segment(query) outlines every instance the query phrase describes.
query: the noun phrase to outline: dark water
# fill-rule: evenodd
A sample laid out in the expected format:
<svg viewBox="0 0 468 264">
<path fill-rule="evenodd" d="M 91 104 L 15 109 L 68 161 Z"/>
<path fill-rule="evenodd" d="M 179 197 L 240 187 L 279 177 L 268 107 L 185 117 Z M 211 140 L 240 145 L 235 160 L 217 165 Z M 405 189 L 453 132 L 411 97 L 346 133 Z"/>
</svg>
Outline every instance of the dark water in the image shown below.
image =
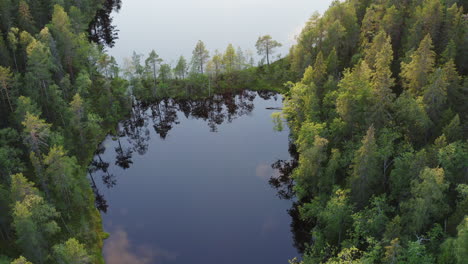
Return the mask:
<svg viewBox="0 0 468 264">
<path fill-rule="evenodd" d="M 106 139 L 92 167 L 91 175 L 95 183 L 98 207 L 101 211 L 105 231 L 110 233 L 110 238 L 105 241 L 104 254 L 107 263 L 115 264 L 126 263 L 218 263 L 233 264 L 286 263 L 298 254 L 291 230 L 291 217 L 288 212 L 293 202 L 278 197 L 278 190 L 271 186 L 283 188 L 279 193 L 288 197 L 289 189 L 277 179 L 282 173 L 276 168 L 284 168 L 285 163 L 280 160 L 289 160 L 287 127 L 283 132 L 274 132 L 269 107 L 282 107 L 281 97 L 272 93 L 244 91 L 238 94 L 217 95 L 210 99 L 198 100 L 165 100 L 153 105 L 135 105 L 131 118 L 120 125 L 120 136 Z"/>
</svg>

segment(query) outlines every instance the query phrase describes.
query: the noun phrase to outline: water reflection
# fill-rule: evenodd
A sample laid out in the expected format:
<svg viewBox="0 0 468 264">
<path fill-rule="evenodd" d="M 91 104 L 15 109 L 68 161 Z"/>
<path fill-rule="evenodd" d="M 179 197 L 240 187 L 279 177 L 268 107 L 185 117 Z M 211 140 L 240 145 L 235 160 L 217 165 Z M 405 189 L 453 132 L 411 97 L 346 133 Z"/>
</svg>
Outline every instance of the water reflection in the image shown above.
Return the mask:
<svg viewBox="0 0 468 264">
<path fill-rule="evenodd" d="M 137 247 L 133 247 L 126 232 L 121 228 L 117 228 L 111 232 L 112 234 L 106 242 L 104 246 L 103 251 L 106 261 L 113 264 L 126 264 L 130 263 L 135 264 L 153 264 L 171 262 L 177 258 L 177 254 L 164 249 L 148 245 L 141 245 Z"/>
<path fill-rule="evenodd" d="M 120 123 L 116 135 L 113 140 L 119 142 L 115 149 L 115 164 L 123 169 L 128 169 L 133 163 L 132 158 L 134 153 L 144 155 L 148 150 L 150 139 L 150 129 L 152 128 L 161 139 L 166 139 L 173 128 L 179 124 L 179 119 L 178 114 L 183 114 L 186 118 L 190 118 L 202 120 L 206 122 L 210 132 L 217 132 L 217 127 L 225 122 L 229 123 L 242 116 L 250 114 L 254 109 L 254 104 L 253 102 L 257 95 L 266 100 L 273 99 L 278 101 L 278 95 L 274 92 L 263 91 L 259 92 L 246 90 L 236 93 L 217 94 L 207 98 L 194 100 L 165 98 L 153 104 L 146 104 L 142 102 L 137 102 L 133 105 L 130 118 L 125 121 Z M 100 192 L 94 182 L 94 176 L 99 175 L 102 181 L 107 188 L 113 188 L 117 183 L 117 178 L 108 170 L 110 163 L 103 160 L 101 156 L 106 150 L 104 145 L 100 144 L 89 167 L 89 173 L 96 198 L 96 207 L 102 212 L 107 212 L 108 205 L 104 197 Z M 122 144 L 121 139 L 127 139 L 128 145 Z"/>
<path fill-rule="evenodd" d="M 294 182 L 291 176 L 293 171 L 298 165 L 299 154 L 295 146 L 290 140 L 289 145 L 289 152 L 291 156 L 291 160 L 278 160 L 270 166 L 278 172 L 277 174 L 270 177 L 269 182 L 270 185 L 277 190 L 277 194 L 280 199 L 293 200 L 295 196 L 293 188 L 294 186 Z M 312 236 L 311 235 L 310 230 L 312 230 L 313 224 L 302 220 L 299 213 L 299 208 L 300 202 L 294 201 L 292 206 L 288 211 L 289 216 L 290 214 L 292 220 L 290 226 L 293 237 L 293 246 L 302 254 L 306 249 L 306 245 L 311 243 Z"/>
<path fill-rule="evenodd" d="M 217 95 L 204 99 L 192 100 L 167 98 L 153 104 L 135 103 L 132 109 L 130 118 L 119 124 L 118 131 L 112 139 L 117 143 L 113 144 L 115 154 L 113 163 L 124 170 L 130 168 L 133 164 L 134 154 L 143 155 L 147 153 L 151 138 L 151 129 L 164 141 L 170 136 L 171 130 L 179 124 L 179 118 L 195 119 L 205 121 L 210 132 L 217 132 L 220 125 L 224 123 L 229 123 L 242 116 L 250 114 L 254 109 L 254 99 L 258 96 L 265 100 L 278 100 L 278 94 L 271 92 L 261 92 L 243 91 L 239 93 Z M 294 200 L 294 183 L 291 177 L 292 171 L 298 166 L 298 154 L 294 145 L 290 142 L 289 146 L 290 160 L 278 160 L 272 164 L 266 163 L 259 163 L 255 168 L 255 175 L 260 178 L 267 179 L 270 185 L 277 190 L 278 198 L 286 200 Z M 112 188 L 118 183 L 118 179 L 109 170 L 110 162 L 103 160 L 102 155 L 105 151 L 105 147 L 102 143 L 98 149 L 94 159 L 89 168 L 89 173 L 96 198 L 95 200 L 96 206 L 100 211 L 106 213 L 109 205 L 94 181 L 100 178 L 106 188 Z M 124 259 L 129 263 L 155 263 L 154 256 L 146 255 L 140 252 L 137 256 L 144 257 L 138 259 L 136 255 L 128 253 L 129 244 L 126 234 L 122 229 L 112 233 L 113 240 L 106 242 L 106 259 L 111 263 L 122 263 L 117 259 Z M 311 242 L 311 223 L 304 222 L 299 218 L 298 202 L 294 202 L 288 212 L 292 219 L 290 228 L 293 236 L 294 247 L 301 253 L 305 250 L 305 244 Z M 262 235 L 272 232 L 279 226 L 273 218 L 267 218 L 261 228 Z M 161 253 L 167 260 L 175 256 Z M 115 255 L 116 262 L 112 262 Z"/>
<path fill-rule="evenodd" d="M 291 156 L 291 160 L 278 160 L 270 166 L 280 173 L 276 174 L 278 175 L 273 175 L 269 180 L 269 184 L 274 188 L 278 190 L 278 194 L 277 194 L 280 199 L 286 199 L 288 200 L 294 198 L 294 193 L 293 189 L 294 183 L 291 177 L 292 172 L 298 165 L 298 161 L 299 155 L 297 151 L 296 147 L 290 140 L 289 145 L 289 152 Z"/>
</svg>

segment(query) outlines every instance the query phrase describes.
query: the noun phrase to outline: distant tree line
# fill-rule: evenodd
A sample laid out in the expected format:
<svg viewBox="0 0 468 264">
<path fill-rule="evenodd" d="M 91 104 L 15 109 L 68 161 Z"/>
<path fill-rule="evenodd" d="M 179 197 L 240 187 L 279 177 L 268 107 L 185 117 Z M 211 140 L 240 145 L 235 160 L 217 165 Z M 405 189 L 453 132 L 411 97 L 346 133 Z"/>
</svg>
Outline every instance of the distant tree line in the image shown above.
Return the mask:
<svg viewBox="0 0 468 264">
<path fill-rule="evenodd" d="M 176 96 L 179 90 L 187 92 L 191 90 L 191 95 L 196 94 L 200 95 L 206 92 L 210 93 L 209 89 L 213 88 L 212 92 L 222 92 L 229 88 L 236 89 L 245 89 L 249 85 L 253 85 L 252 89 L 261 86 L 253 84 L 265 78 L 274 82 L 277 87 L 281 87 L 290 71 L 283 67 L 284 60 L 274 65 L 270 65 L 275 49 L 282 45 L 274 40 L 268 34 L 259 38 L 256 45 L 258 54 L 264 57 L 256 64 L 252 50 L 243 50 L 239 47 L 235 48 L 232 44 L 228 45 L 223 53 L 216 50 L 211 55 L 203 41 L 198 41 L 192 53 L 191 59 L 187 59 L 183 56 L 179 57 L 175 65 L 167 64 L 153 49 L 143 61 L 143 55 L 134 52 L 131 58 L 124 59 L 123 76 L 131 82 L 134 94 L 139 98 L 147 98 L 162 96 Z M 260 89 L 264 89 L 269 84 L 263 84 Z M 266 60 L 268 64 L 264 65 Z"/>
</svg>

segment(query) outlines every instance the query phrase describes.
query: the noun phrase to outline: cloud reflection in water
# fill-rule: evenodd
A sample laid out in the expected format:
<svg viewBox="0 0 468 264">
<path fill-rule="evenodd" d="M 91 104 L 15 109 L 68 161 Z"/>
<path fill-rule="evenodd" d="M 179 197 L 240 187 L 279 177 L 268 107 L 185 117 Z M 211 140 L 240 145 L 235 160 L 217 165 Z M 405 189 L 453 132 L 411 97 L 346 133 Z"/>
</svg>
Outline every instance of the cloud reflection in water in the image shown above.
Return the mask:
<svg viewBox="0 0 468 264">
<path fill-rule="evenodd" d="M 105 241 L 104 250 L 104 256 L 107 263 L 114 264 L 156 264 L 169 263 L 175 260 L 177 256 L 175 253 L 156 247 L 145 245 L 133 248 L 127 234 L 122 228 L 116 228 L 111 234 L 111 236 Z"/>
</svg>

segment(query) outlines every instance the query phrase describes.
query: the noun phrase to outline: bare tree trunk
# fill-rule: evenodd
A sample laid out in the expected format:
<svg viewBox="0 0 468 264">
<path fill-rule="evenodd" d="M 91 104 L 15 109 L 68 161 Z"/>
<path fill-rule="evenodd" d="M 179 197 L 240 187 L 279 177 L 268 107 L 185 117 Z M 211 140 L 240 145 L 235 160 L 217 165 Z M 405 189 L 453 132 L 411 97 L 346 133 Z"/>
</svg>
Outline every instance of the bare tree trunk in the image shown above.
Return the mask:
<svg viewBox="0 0 468 264">
<path fill-rule="evenodd" d="M 13 54 L 13 56 L 16 70 L 19 71 L 17 63 L 16 55 L 14 51 Z"/>
<path fill-rule="evenodd" d="M 13 112 L 13 110 L 9 96 L 8 91 L 6 87 L 7 86 L 2 87 L 4 88 L 6 98 L 10 108 L 11 112 Z"/>
<path fill-rule="evenodd" d="M 7 99 L 11 112 L 13 112 L 13 110 L 9 96 L 7 89 L 5 89 L 5 91 Z"/>
<path fill-rule="evenodd" d="M 267 43 L 266 50 L 267 63 L 268 67 L 270 65 L 269 60 L 269 46 Z"/>
</svg>

